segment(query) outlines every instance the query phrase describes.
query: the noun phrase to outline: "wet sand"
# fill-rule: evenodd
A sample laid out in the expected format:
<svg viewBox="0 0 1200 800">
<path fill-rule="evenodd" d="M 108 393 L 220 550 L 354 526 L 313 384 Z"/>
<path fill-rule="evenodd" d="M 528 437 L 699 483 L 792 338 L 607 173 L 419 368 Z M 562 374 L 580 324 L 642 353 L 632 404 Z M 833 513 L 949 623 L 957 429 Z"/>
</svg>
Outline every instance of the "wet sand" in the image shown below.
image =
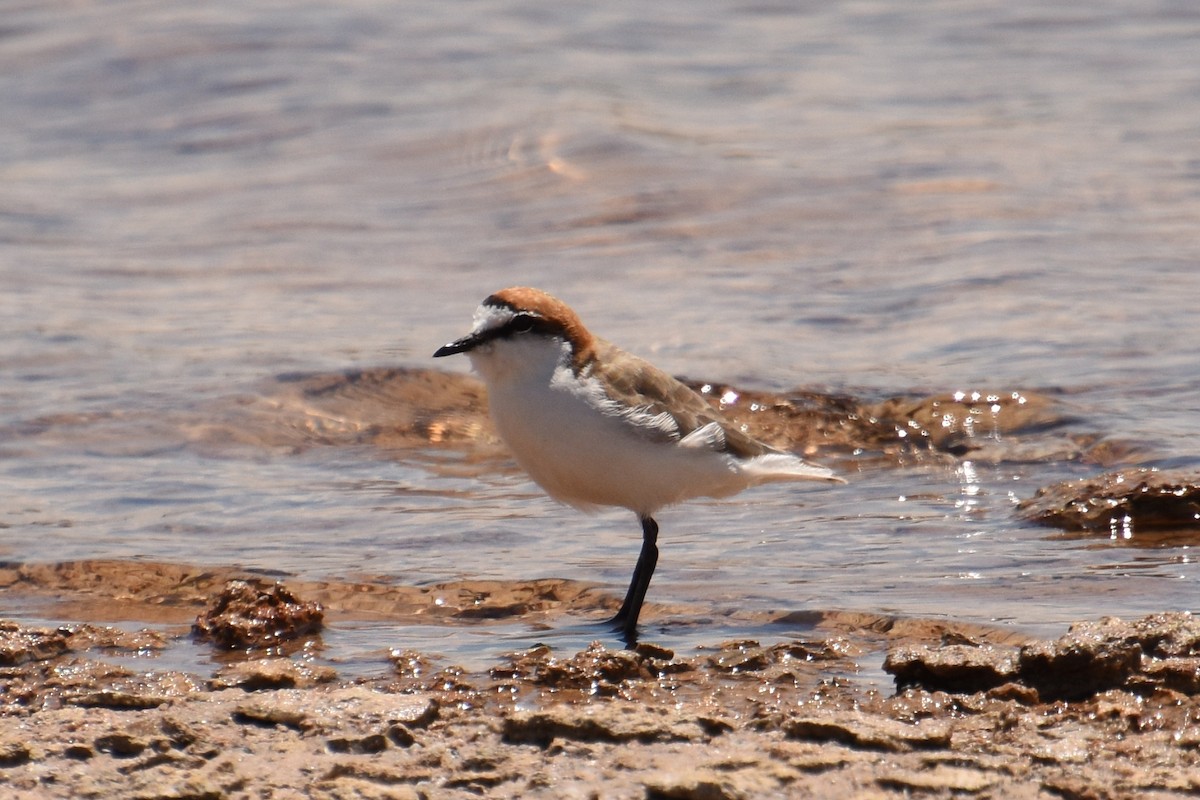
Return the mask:
<svg viewBox="0 0 1200 800">
<path fill-rule="evenodd" d="M 1083 624 L 1057 641 L 1037 641 L 1012 630 L 929 620 L 833 613 L 814 616 L 811 637 L 719 642 L 680 656 L 647 640 L 631 651 L 599 641 L 577 653 L 536 645 L 472 670 L 396 643 L 375 673 L 348 677 L 312 657 L 321 648 L 322 626 L 280 629 L 258 642 L 213 639 L 199 623 L 231 608 L 228 591 L 239 586 L 279 609 L 278 597 L 323 614 L 325 628 L 382 613 L 433 623 L 483 625 L 530 613 L 553 627 L 571 613 L 615 607 L 617 599 L 572 582 L 467 582 L 430 587 L 337 583 L 277 583 L 234 571 L 125 561 L 5 567 L 0 578 L 8 595 L 58 610 L 105 607 L 115 616 L 158 619 L 154 630 L 84 623 L 45 627 L 0 622 L 1 716 L 0 777 L 11 797 L 269 798 L 566 797 L 742 798 L 771 796 L 972 797 L 1168 797 L 1200 791 L 1200 622 L 1183 613 Z M 155 668 L 156 657 L 185 641 L 213 649 L 212 669 L 204 673 Z M 873 686 L 857 677 L 881 667 L 895 675 L 898 688 Z M 650 615 L 688 611 L 652 606 Z"/>
</svg>

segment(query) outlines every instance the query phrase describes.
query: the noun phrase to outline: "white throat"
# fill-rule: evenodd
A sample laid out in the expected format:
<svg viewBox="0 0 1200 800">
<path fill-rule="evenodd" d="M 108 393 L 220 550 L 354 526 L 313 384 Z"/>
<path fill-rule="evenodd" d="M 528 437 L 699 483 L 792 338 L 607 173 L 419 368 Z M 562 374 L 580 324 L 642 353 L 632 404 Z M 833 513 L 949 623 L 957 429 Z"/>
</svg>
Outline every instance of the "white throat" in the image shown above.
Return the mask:
<svg viewBox="0 0 1200 800">
<path fill-rule="evenodd" d="M 480 346 L 467 353 L 475 370 L 490 387 L 500 387 L 517 383 L 532 383 L 549 384 L 558 370 L 569 366 L 572 356 L 571 346 L 561 338 L 526 333 L 509 339 L 499 339 Z"/>
</svg>

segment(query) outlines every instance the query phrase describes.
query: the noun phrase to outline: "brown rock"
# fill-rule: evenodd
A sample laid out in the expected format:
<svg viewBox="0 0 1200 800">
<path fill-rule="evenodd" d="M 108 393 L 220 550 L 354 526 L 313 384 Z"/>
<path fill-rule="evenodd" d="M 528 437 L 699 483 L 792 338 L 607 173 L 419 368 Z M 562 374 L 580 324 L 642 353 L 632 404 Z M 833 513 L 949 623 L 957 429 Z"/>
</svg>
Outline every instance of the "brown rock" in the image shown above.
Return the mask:
<svg viewBox="0 0 1200 800">
<path fill-rule="evenodd" d="M 1114 537 L 1127 539 L 1148 531 L 1200 531 L 1200 473 L 1143 468 L 1116 471 L 1091 478 L 1063 482 L 1039 489 L 1034 497 L 1022 502 L 1017 511 L 1026 519 L 1037 524 L 1073 531 L 1104 533 Z"/>
<path fill-rule="evenodd" d="M 169 638 L 164 633 L 149 630 L 127 631 L 114 627 L 83 624 L 71 626 L 65 629 L 71 636 L 70 646 L 75 650 L 90 649 L 98 649 L 115 654 L 142 655 L 164 651 L 170 646 Z"/>
<path fill-rule="evenodd" d="M 342 736 L 329 738 L 326 743 L 330 751 L 338 753 L 363 754 L 370 754 L 382 752 L 389 747 L 388 737 L 379 733 L 374 733 L 363 736 Z"/>
<path fill-rule="evenodd" d="M 1115 617 L 1106 617 L 1097 622 L 1083 622 L 1072 626 L 1071 631 L 1132 643 L 1138 644 L 1147 655 L 1163 658 L 1175 656 L 1187 656 L 1200 655 L 1200 620 L 1187 612 L 1164 612 L 1128 622 Z"/>
<path fill-rule="evenodd" d="M 70 650 L 68 642 L 70 634 L 68 630 L 26 627 L 10 621 L 0 621 L 0 666 L 12 666 L 31 661 L 45 660 L 64 654 Z"/>
<path fill-rule="evenodd" d="M 73 705 L 83 707 L 99 707 L 121 709 L 142 709 L 155 708 L 170 702 L 171 698 L 167 695 L 157 694 L 150 694 L 117 690 L 100 690 L 83 692 L 66 697 L 66 701 Z"/>
<path fill-rule="evenodd" d="M 505 718 L 501 727 L 504 740 L 511 743 L 534 744 L 545 747 L 558 738 L 584 742 L 637 742 L 672 741 L 699 737 L 702 733 L 698 725 L 686 731 L 673 720 L 661 714 L 618 708 L 609 704 L 581 707 L 557 705 L 541 711 L 518 711 Z"/>
<path fill-rule="evenodd" d="M 171 744 L 179 749 L 189 747 L 199 740 L 200 736 L 194 727 L 171 716 L 163 716 L 159 726 L 162 733 L 166 735 Z"/>
<path fill-rule="evenodd" d="M 364 687 L 350 686 L 315 692 L 299 689 L 285 689 L 259 693 L 236 704 L 233 716 L 237 722 L 284 726 L 303 732 L 315 730 L 326 732 L 337 731 L 339 736 L 347 740 L 364 740 L 375 735 L 386 736 L 392 726 L 401 725 L 417 729 L 429 724 L 437 717 L 437 701 L 430 695 L 399 695 L 373 691 Z"/>
<path fill-rule="evenodd" d="M 210 687 L 216 689 L 235 687 L 250 691 L 287 688 L 303 688 L 334 681 L 337 677 L 337 671 L 330 667 L 301 663 L 288 658 L 279 657 L 253 660 L 230 665 L 219 670 L 210 683 Z"/>
<path fill-rule="evenodd" d="M 723 644 L 720 651 L 709 659 L 709 665 L 717 670 L 734 674 L 750 672 L 757 672 L 765 669 L 774 662 L 773 654 L 767 648 L 763 648 L 758 642 L 749 640 Z"/>
<path fill-rule="evenodd" d="M 1143 673 L 1149 684 L 1162 687 L 1190 695 L 1200 694 L 1200 657 L 1191 657 L 1183 658 L 1171 657 L 1161 660 L 1151 660 L 1144 665 Z"/>
<path fill-rule="evenodd" d="M 428 694 L 409 694 L 407 695 L 387 695 L 386 717 L 389 722 L 396 725 L 402 725 L 411 729 L 418 729 L 427 727 L 439 717 L 439 704 L 433 696 Z"/>
<path fill-rule="evenodd" d="M 28 745 L 17 739 L 5 737 L 0 739 L 0 768 L 6 768 L 15 767 L 30 761 L 33 756 L 32 751 Z"/>
<path fill-rule="evenodd" d="M 266 725 L 280 725 L 302 732 L 313 728 L 315 724 L 308 712 L 300 704 L 283 702 L 278 697 L 270 696 L 263 699 L 258 699 L 239 704 L 234 711 L 234 720 L 243 723 L 252 723 Z"/>
<path fill-rule="evenodd" d="M 1070 420 L 1062 412 L 1059 404 L 1048 396 L 1031 392 L 982 390 L 917 398 L 895 398 L 863 409 L 868 419 L 875 420 L 881 429 L 891 428 L 893 438 L 914 443 L 923 442 L 935 449 L 957 455 L 964 455 L 993 444 L 1001 435 L 1008 436 L 1015 433 L 1046 430 L 1066 424 Z"/>
<path fill-rule="evenodd" d="M 1114 618 L 1076 624 L 1059 640 L 1034 642 L 1017 649 L 984 645 L 901 646 L 888 653 L 883 669 L 895 676 L 898 688 L 918 687 L 931 691 L 970 693 L 985 691 L 994 699 L 1009 699 L 1024 703 L 1055 700 L 1080 700 L 1110 689 L 1122 688 L 1145 693 L 1157 688 L 1190 694 L 1200 693 L 1200 622 L 1186 612 L 1165 612 L 1129 622 Z"/>
<path fill-rule="evenodd" d="M 316 800 L 423 800 L 426 796 L 410 786 L 382 783 L 345 776 L 323 781 L 312 788 L 312 797 Z"/>
<path fill-rule="evenodd" d="M 97 737 L 92 744 L 96 751 L 107 753 L 119 757 L 128 757 L 135 756 L 143 752 L 149 745 L 148 740 L 143 737 L 134 735 L 123 731 L 119 731 Z"/>
<path fill-rule="evenodd" d="M 505 677 L 523 680 L 551 690 L 571 689 L 599 696 L 615 696 L 632 684 L 641 681 L 651 681 L 673 668 L 671 662 L 659 660 L 659 654 L 674 654 L 659 648 L 635 651 L 609 649 L 599 642 L 593 642 L 585 650 L 568 657 L 557 657 L 547 646 L 536 647 L 512 657 L 511 668 L 493 670 L 493 677 Z"/>
<path fill-rule="evenodd" d="M 205 612 L 198 616 L 193 626 L 193 632 L 197 637 L 209 640 L 221 647 L 229 649 L 265 648 L 320 632 L 323 622 L 323 609 L 319 603 L 302 601 L 283 585 L 279 583 L 268 586 L 241 580 L 227 582 L 224 589 Z"/>
<path fill-rule="evenodd" d="M 1016 671 L 1012 649 L 996 647 L 992 645 L 948 645 L 937 647 L 919 645 L 898 647 L 888 653 L 883 666 L 884 670 L 895 677 L 898 690 L 916 685 L 932 691 L 971 693 L 992 689 L 1010 681 Z"/>
<path fill-rule="evenodd" d="M 975 769 L 937 765 L 931 769 L 911 770 L 884 770 L 876 780 L 881 786 L 919 793 L 959 793 L 974 794 L 982 791 L 993 785 L 999 780 L 998 776 Z"/>
<path fill-rule="evenodd" d="M 1054 643 L 1040 642 L 1021 647 L 1018 656 L 1018 674 L 1021 682 L 1036 689 L 1042 700 L 1062 699 L 1069 700 L 1084 698 L 1104 690 L 1122 686 L 1141 666 L 1142 652 L 1141 645 L 1098 635 L 1093 631 L 1072 631 Z"/>
<path fill-rule="evenodd" d="M 915 749 L 929 749 L 949 746 L 951 731 L 947 722 L 936 720 L 923 720 L 915 724 L 866 715 L 858 711 L 844 714 L 825 716 L 800 716 L 787 719 L 782 726 L 785 733 L 791 739 L 813 741 L 832 741 L 859 747 L 890 752 L 904 752 Z"/>
<path fill-rule="evenodd" d="M 702 768 L 669 772 L 645 782 L 646 800 L 739 800 L 772 796 L 779 791 L 778 784 L 762 774 L 757 774 L 749 770 L 733 772 Z"/>
</svg>

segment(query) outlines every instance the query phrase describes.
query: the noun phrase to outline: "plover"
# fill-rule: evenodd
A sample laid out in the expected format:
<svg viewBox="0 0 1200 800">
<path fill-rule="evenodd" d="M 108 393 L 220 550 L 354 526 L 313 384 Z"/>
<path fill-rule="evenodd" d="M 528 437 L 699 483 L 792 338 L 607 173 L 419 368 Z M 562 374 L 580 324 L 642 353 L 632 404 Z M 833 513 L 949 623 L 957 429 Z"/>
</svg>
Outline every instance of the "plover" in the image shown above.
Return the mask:
<svg viewBox="0 0 1200 800">
<path fill-rule="evenodd" d="M 601 506 L 619 506 L 633 511 L 642 523 L 643 543 L 626 596 L 612 623 L 630 647 L 636 640 L 639 615 L 658 559 L 656 511 L 694 497 L 724 497 L 765 482 L 807 480 L 844 482 L 831 471 L 760 443 L 723 418 L 704 398 L 671 375 L 591 334 L 568 305 L 541 290 L 516 286 L 492 294 L 476 310 L 472 332 L 436 350 L 434 358 L 465 352 L 488 388 L 489 410 L 497 430 L 519 464 L 552 498 L 585 511 Z"/>
</svg>

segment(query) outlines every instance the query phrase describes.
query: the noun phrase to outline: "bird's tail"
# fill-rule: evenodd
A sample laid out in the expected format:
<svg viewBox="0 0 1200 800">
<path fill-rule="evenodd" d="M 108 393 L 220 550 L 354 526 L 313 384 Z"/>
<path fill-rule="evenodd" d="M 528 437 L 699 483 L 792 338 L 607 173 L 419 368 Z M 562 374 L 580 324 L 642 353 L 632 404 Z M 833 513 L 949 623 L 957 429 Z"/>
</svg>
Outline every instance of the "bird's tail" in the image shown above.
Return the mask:
<svg viewBox="0 0 1200 800">
<path fill-rule="evenodd" d="M 743 471 L 756 482 L 786 481 L 793 480 L 820 480 L 841 483 L 846 481 L 827 468 L 808 463 L 795 456 L 784 453 L 766 453 L 754 457 L 743 463 Z"/>
</svg>

